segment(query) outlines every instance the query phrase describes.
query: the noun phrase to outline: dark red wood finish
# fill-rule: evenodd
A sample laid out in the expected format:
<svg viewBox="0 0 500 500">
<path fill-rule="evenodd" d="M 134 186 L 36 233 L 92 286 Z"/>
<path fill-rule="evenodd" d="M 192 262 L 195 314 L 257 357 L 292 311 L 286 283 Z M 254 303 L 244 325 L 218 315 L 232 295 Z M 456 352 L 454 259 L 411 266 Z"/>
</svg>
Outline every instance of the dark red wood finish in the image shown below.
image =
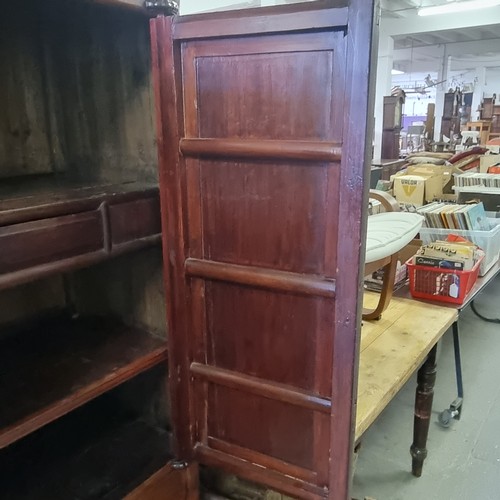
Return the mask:
<svg viewBox="0 0 500 500">
<path fill-rule="evenodd" d="M 372 1 L 355 0 L 337 7 L 301 12 L 300 6 L 273 9 L 263 16 L 258 10 L 175 19 L 159 17 L 151 22 L 153 62 L 157 103 L 165 272 L 169 325 L 170 379 L 174 405 L 178 457 L 217 466 L 300 498 L 348 498 L 361 306 L 360 297 L 364 248 L 368 136 L 369 82 L 374 6 Z"/>
<path fill-rule="evenodd" d="M 414 425 L 414 433 L 413 442 L 410 449 L 412 460 L 412 472 L 414 476 L 419 477 L 422 475 L 423 464 L 427 454 L 426 446 L 432 410 L 432 406 L 436 376 L 436 363 L 437 345 L 435 345 L 430 352 L 426 360 L 418 372 L 415 406 Z"/>
<path fill-rule="evenodd" d="M 166 361 L 167 347 L 164 341 L 136 328 L 124 326 L 115 320 L 96 317 L 72 319 L 62 316 L 42 321 L 2 338 L 0 342 L 0 363 L 2 370 L 0 397 L 2 404 L 0 411 L 0 449 L 5 447 L 152 367 Z"/>
<path fill-rule="evenodd" d="M 0 202 L 0 290 L 59 272 L 77 269 L 131 251 L 159 243 L 161 228 L 158 188 L 134 183 L 95 187 L 43 186 L 35 182 L 30 189 L 22 188 L 18 192 L 14 189 L 7 195 L 0 189 L 3 198 Z"/>
</svg>

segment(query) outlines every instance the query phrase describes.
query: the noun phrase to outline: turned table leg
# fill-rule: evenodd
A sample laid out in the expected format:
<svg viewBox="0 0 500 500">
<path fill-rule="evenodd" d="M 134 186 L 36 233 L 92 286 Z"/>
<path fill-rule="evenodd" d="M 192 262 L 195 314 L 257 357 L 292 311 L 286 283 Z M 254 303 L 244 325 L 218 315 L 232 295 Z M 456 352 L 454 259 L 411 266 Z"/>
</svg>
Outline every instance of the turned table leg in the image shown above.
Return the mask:
<svg viewBox="0 0 500 500">
<path fill-rule="evenodd" d="M 412 458 L 412 472 L 414 476 L 420 477 L 422 473 L 423 463 L 427 455 L 426 445 L 430 422 L 436 375 L 436 359 L 437 343 L 429 353 L 426 360 L 418 372 L 415 405 L 414 428 L 413 443 L 410 450 Z"/>
</svg>

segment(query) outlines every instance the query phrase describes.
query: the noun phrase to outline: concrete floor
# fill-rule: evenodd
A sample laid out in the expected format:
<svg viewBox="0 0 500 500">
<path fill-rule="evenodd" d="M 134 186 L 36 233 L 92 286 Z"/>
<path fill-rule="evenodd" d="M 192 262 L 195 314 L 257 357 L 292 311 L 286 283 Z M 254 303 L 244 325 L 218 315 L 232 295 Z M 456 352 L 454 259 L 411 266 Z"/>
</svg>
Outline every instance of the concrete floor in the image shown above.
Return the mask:
<svg viewBox="0 0 500 500">
<path fill-rule="evenodd" d="M 417 479 L 411 475 L 411 461 L 409 449 L 412 440 L 414 396 L 416 384 L 416 375 L 406 385 L 365 435 L 356 468 L 353 490 L 353 498 L 372 497 L 377 500 L 500 500 L 500 325 L 481 321 L 469 308 L 461 314 L 460 325 L 465 401 L 462 420 L 453 422 L 450 428 L 444 429 L 437 422 L 438 414 L 449 405 L 456 396 L 456 387 L 451 329 L 445 334 L 438 350 L 438 365 L 432 417 L 427 447 L 428 453 L 422 477 Z M 475 301 L 476 308 L 487 317 L 500 317 L 500 275 Z"/>
</svg>

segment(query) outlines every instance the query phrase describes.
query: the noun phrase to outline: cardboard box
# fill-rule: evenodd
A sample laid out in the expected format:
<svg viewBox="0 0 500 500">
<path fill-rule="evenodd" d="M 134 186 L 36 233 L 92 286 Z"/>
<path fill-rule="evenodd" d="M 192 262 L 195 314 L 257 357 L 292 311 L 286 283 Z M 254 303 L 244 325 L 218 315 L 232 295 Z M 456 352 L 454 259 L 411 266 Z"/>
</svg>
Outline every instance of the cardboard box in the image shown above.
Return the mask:
<svg viewBox="0 0 500 500">
<path fill-rule="evenodd" d="M 423 176 L 407 175 L 401 175 L 394 178 L 394 196 L 399 203 L 410 204 L 416 206 L 420 206 L 424 204 L 425 184 L 427 179 Z"/>
<path fill-rule="evenodd" d="M 392 177 L 394 184 L 394 195 L 398 202 L 420 206 L 426 202 L 430 202 L 446 193 L 451 193 L 453 184 L 453 173 L 458 172 L 453 166 L 441 165 L 430 165 L 425 164 L 409 166 L 405 172 L 401 172 Z"/>
<path fill-rule="evenodd" d="M 432 175 L 441 177 L 442 189 L 441 193 L 438 195 L 449 193 L 453 193 L 454 174 L 462 174 L 462 171 L 452 165 L 416 165 L 408 168 L 408 173 L 427 176 Z M 426 197 L 426 201 L 431 201 L 430 197 Z"/>
<path fill-rule="evenodd" d="M 485 155 L 480 158 L 480 173 L 487 173 L 489 167 L 496 164 L 496 163 L 500 163 L 500 154 L 492 154 L 488 155 Z"/>
<path fill-rule="evenodd" d="M 394 177 L 394 196 L 399 203 L 410 204 L 418 207 L 423 205 L 428 197 L 431 197 L 431 199 L 442 191 L 441 179 L 437 176 L 427 176 L 406 174 L 404 175 L 398 175 Z"/>
</svg>

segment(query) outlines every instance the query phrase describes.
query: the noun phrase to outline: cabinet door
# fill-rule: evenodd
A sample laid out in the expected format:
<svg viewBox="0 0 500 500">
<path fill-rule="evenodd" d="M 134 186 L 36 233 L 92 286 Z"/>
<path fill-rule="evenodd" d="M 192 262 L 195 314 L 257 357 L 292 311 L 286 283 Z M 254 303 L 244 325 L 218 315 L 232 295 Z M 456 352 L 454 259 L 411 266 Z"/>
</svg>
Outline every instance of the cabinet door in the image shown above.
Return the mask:
<svg viewBox="0 0 500 500">
<path fill-rule="evenodd" d="M 370 52 L 374 6 L 370 0 L 353 0 L 335 8 L 314 9 L 313 4 L 175 18 L 156 18 L 151 24 L 157 105 L 166 288 L 169 326 L 170 377 L 178 457 L 218 467 L 299 498 L 348 498 L 361 307 L 360 297 L 364 248 L 369 163 L 365 154 L 372 143 L 367 138 L 369 103 Z"/>
</svg>

